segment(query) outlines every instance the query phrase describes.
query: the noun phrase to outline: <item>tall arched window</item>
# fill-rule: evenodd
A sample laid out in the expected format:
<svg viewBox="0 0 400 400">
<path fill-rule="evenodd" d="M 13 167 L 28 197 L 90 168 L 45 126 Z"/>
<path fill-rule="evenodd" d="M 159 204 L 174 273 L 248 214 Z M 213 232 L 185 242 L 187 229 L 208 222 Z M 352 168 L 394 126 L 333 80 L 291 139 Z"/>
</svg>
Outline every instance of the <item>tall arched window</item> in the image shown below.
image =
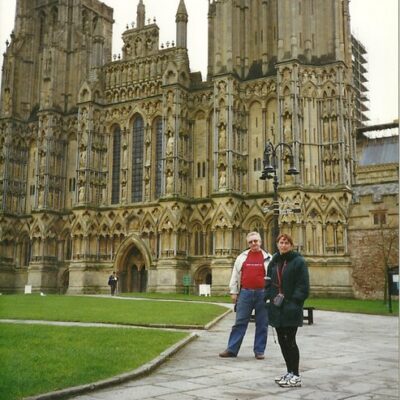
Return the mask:
<svg viewBox="0 0 400 400">
<path fill-rule="evenodd" d="M 134 121 L 133 126 L 132 154 L 132 202 L 139 202 L 143 200 L 143 156 L 144 134 L 144 124 L 142 116 L 137 116 Z"/>
<path fill-rule="evenodd" d="M 87 33 L 88 25 L 88 14 L 87 10 L 83 10 L 82 13 L 82 30 L 86 33 Z"/>
<path fill-rule="evenodd" d="M 57 24 L 58 20 L 58 11 L 57 7 L 53 7 L 52 10 L 51 14 L 52 16 L 52 24 L 55 26 Z"/>
<path fill-rule="evenodd" d="M 214 253 L 214 232 L 212 231 L 210 226 L 208 226 L 207 229 L 207 254 L 209 255 L 213 255 Z"/>
<path fill-rule="evenodd" d="M 66 239 L 66 247 L 65 256 L 65 260 L 72 260 L 72 242 L 71 237 L 69 234 L 68 237 Z"/>
<path fill-rule="evenodd" d="M 192 237 L 194 244 L 194 255 L 203 255 L 204 253 L 204 238 L 202 230 L 200 225 L 195 225 L 193 228 L 192 233 Z"/>
<path fill-rule="evenodd" d="M 162 168 L 162 120 L 160 116 L 156 121 L 155 123 L 156 135 L 156 160 L 155 183 L 155 193 L 157 199 L 161 196 L 161 190 L 162 184 L 161 186 Z"/>
<path fill-rule="evenodd" d="M 41 12 L 39 16 L 39 47 L 42 48 L 44 44 L 44 40 L 46 21 L 46 14 L 43 12 Z"/>
<path fill-rule="evenodd" d="M 121 139 L 121 130 L 119 126 L 114 129 L 113 138 L 113 152 L 112 175 L 112 183 L 111 204 L 119 204 L 120 188 L 120 166 L 121 160 L 120 162 Z"/>
<path fill-rule="evenodd" d="M 28 266 L 31 259 L 31 243 L 28 236 L 23 239 L 23 265 L 21 266 Z"/>
</svg>

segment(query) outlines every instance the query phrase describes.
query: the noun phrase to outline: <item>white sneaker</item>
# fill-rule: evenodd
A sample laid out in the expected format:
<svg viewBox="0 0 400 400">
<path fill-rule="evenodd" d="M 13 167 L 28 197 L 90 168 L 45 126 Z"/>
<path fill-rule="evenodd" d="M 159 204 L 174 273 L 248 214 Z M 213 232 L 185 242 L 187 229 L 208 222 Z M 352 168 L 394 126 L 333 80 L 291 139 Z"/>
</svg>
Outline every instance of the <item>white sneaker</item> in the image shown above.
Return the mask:
<svg viewBox="0 0 400 400">
<path fill-rule="evenodd" d="M 282 387 L 301 387 L 301 377 L 299 376 L 293 375 L 288 379 L 286 380 L 281 383 L 277 383 Z"/>
<path fill-rule="evenodd" d="M 275 377 L 275 382 L 279 385 L 283 384 L 283 383 L 292 378 L 293 374 L 291 372 L 287 372 L 287 373 L 281 376 Z"/>
</svg>

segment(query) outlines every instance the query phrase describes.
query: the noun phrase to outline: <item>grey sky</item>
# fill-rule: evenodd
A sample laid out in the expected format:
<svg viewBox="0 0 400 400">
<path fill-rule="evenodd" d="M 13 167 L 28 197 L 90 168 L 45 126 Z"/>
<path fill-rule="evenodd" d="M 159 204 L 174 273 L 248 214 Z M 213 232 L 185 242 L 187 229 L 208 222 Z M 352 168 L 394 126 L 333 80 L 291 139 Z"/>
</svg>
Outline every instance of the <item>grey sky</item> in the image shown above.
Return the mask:
<svg viewBox="0 0 400 400">
<path fill-rule="evenodd" d="M 351 0 L 350 5 L 352 32 L 365 46 L 368 52 L 369 105 L 370 111 L 368 115 L 370 119 L 370 124 L 391 122 L 398 117 L 398 0 Z M 201 71 L 205 80 L 207 61 L 207 18 L 208 0 L 185 0 L 186 5 L 189 16 L 188 31 L 188 44 L 191 67 L 191 71 Z M 146 19 L 155 17 L 160 30 L 160 43 L 175 41 L 175 16 L 179 0 L 143 0 L 146 7 Z M 122 46 L 120 37 L 127 24 L 136 21 L 136 7 L 139 0 L 102 0 L 108 5 L 114 8 L 114 20 L 113 53 L 119 54 Z M 13 28 L 15 9 L 15 0 L 0 0 L 0 50 L 2 55 L 5 48 L 5 42 Z"/>
</svg>

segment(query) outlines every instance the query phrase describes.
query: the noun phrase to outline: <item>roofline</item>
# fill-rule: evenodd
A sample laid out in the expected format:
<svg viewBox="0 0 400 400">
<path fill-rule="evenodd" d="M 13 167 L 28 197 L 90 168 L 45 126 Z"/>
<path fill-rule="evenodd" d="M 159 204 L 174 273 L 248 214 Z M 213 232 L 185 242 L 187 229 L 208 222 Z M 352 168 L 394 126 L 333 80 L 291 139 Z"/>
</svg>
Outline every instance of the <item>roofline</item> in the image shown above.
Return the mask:
<svg viewBox="0 0 400 400">
<path fill-rule="evenodd" d="M 363 133 L 373 131 L 377 131 L 395 128 L 397 128 L 399 127 L 399 123 L 397 122 L 390 122 L 392 123 L 380 124 L 367 126 L 359 127 L 356 128 L 357 135 L 359 135 Z"/>
</svg>

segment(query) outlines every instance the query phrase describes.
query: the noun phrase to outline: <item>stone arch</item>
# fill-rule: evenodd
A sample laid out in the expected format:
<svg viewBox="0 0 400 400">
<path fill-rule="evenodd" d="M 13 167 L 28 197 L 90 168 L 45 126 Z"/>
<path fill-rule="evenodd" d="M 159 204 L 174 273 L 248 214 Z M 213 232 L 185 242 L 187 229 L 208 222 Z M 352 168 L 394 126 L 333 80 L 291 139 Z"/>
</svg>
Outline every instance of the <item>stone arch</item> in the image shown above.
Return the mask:
<svg viewBox="0 0 400 400">
<path fill-rule="evenodd" d="M 346 233 L 346 229 L 345 218 L 341 212 L 334 204 L 331 204 L 331 207 L 327 213 L 325 222 L 326 236 L 325 245 L 326 243 L 326 252 L 340 253 L 344 251 L 344 240 Z"/>
<path fill-rule="evenodd" d="M 179 83 L 180 83 L 184 85 L 188 85 L 189 81 L 188 75 L 187 75 L 186 71 L 182 71 L 181 73 L 180 71 L 179 78 Z"/>
<path fill-rule="evenodd" d="M 150 250 L 144 242 L 139 236 L 133 234 L 123 240 L 118 249 L 113 266 L 113 270 L 116 271 L 119 279 L 119 292 L 132 292 L 134 291 L 143 292 L 147 291 L 148 281 L 148 274 L 152 261 Z"/>
<path fill-rule="evenodd" d="M 268 232 L 266 228 L 266 220 L 260 215 L 253 215 L 248 219 L 247 219 L 245 224 L 244 225 L 246 232 L 247 233 L 253 231 L 257 231 L 260 235 L 262 240 L 262 244 L 266 246 L 267 244 L 268 246 Z"/>
<path fill-rule="evenodd" d="M 309 98 L 316 97 L 317 87 L 313 82 L 309 81 L 308 80 L 301 88 L 301 93 L 303 97 Z"/>
<path fill-rule="evenodd" d="M 193 114 L 193 119 L 196 120 L 201 120 L 206 119 L 206 112 L 207 112 L 204 107 L 199 107 L 196 111 L 194 115 Z"/>
<path fill-rule="evenodd" d="M 172 84 L 177 82 L 178 76 L 177 68 L 176 64 L 170 61 L 168 64 L 162 79 L 163 81 L 163 85 L 165 85 Z"/>
<path fill-rule="evenodd" d="M 89 86 L 86 82 L 81 89 L 79 95 L 78 100 L 79 98 L 79 102 L 86 102 L 90 100 L 91 98 L 91 91 Z"/>
<path fill-rule="evenodd" d="M 205 284 L 212 285 L 212 270 L 208 264 L 204 264 L 206 265 L 200 265 L 194 272 L 193 276 L 194 284 L 197 289 L 200 284 Z"/>
<path fill-rule="evenodd" d="M 323 254 L 323 246 L 324 238 L 323 231 L 322 214 L 317 207 L 313 206 L 306 214 L 305 239 L 306 253 L 310 254 L 313 252 L 314 255 L 318 255 Z"/>
</svg>

